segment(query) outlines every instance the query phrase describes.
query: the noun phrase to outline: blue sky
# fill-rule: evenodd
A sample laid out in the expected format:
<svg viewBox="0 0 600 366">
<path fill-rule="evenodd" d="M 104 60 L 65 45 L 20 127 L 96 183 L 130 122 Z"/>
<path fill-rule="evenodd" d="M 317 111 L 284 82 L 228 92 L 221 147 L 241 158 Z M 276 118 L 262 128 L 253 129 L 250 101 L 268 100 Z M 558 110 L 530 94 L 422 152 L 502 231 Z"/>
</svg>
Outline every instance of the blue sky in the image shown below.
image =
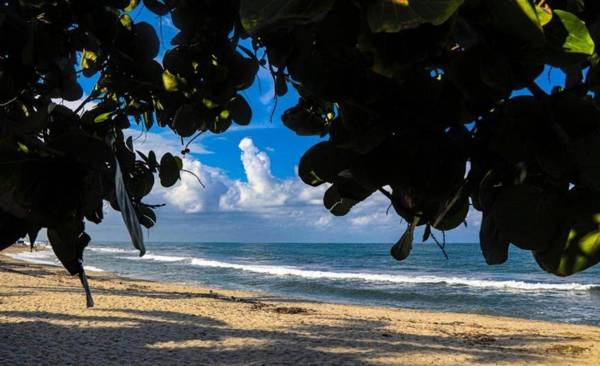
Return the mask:
<svg viewBox="0 0 600 366">
<path fill-rule="evenodd" d="M 299 137 L 283 126 L 280 117 L 283 111 L 296 103 L 297 96 L 290 87 L 289 94 L 278 100 L 271 120 L 271 115 L 275 106 L 273 81 L 267 71 L 261 70 L 254 85 L 243 93 L 252 106 L 254 118 L 248 127 L 235 126 L 222 135 L 205 134 L 192 145 L 192 151 L 184 160 L 185 168 L 192 171 L 203 179 L 205 189 L 190 175 L 184 175 L 182 181 L 168 190 L 155 186 L 155 191 L 147 198 L 148 203 L 167 203 L 166 207 L 158 210 L 158 224 L 146 234 L 148 241 L 295 242 L 396 242 L 407 225 L 392 211 L 386 214 L 389 203 L 382 195 L 376 194 L 353 209 L 350 214 L 342 218 L 332 216 L 323 206 L 321 200 L 325 187 L 313 188 L 305 185 L 297 178 L 296 169 L 299 159 L 306 150 L 318 141 L 318 137 Z M 135 140 L 136 150 L 156 150 L 159 155 L 167 151 L 178 153 L 181 149 L 180 140 L 172 132 L 154 127 L 149 133 L 142 135 L 137 131 L 128 131 L 131 135 L 139 137 Z M 101 225 L 88 224 L 87 229 L 96 241 L 127 241 L 128 237 L 119 214 L 107 207 L 105 211 L 106 219 Z M 177 31 L 166 16 L 161 19 L 140 6 L 130 14 L 136 21 L 145 20 L 160 29 L 163 51 Z M 457 242 L 478 242 L 480 214 L 472 210 L 467 219 L 468 227 L 461 227 L 447 234 L 447 240 Z M 80 80 L 88 92 L 96 81 L 92 78 Z M 548 82 L 541 80 L 542 87 L 549 88 Z M 561 77 L 553 71 L 552 78 Z"/>
</svg>

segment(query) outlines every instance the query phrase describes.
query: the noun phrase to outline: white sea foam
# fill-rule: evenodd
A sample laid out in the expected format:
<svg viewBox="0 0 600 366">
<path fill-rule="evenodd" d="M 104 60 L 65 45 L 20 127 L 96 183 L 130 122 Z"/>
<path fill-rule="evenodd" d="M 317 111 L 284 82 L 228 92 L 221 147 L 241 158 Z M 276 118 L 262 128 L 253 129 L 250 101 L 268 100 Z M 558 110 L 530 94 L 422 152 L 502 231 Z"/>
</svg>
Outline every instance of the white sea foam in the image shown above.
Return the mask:
<svg viewBox="0 0 600 366">
<path fill-rule="evenodd" d="M 41 264 L 57 266 L 60 264 L 51 251 L 46 251 L 42 251 L 11 253 L 5 254 L 8 256 L 15 259 L 20 260 L 31 263 L 37 264 Z"/>
<path fill-rule="evenodd" d="M 89 271 L 100 272 L 104 272 L 104 270 L 98 267 L 86 265 L 85 264 L 84 268 L 86 272 Z"/>
<path fill-rule="evenodd" d="M 30 263 L 37 264 L 49 265 L 54 266 L 61 266 L 61 264 L 55 256 L 53 252 L 48 250 L 41 251 L 12 253 L 5 254 L 12 258 Z M 104 272 L 104 270 L 98 267 L 83 265 L 86 270 L 98 272 Z"/>
<path fill-rule="evenodd" d="M 121 258 L 132 260 L 149 260 L 161 262 L 175 262 L 188 260 L 190 258 L 184 257 L 173 256 L 161 255 L 156 255 L 148 253 L 141 257 L 123 257 Z"/>
<path fill-rule="evenodd" d="M 112 247 L 89 247 L 87 249 L 93 252 L 106 253 L 137 253 L 137 250 L 132 250 L 120 248 Z"/>
<path fill-rule="evenodd" d="M 127 258 L 138 260 L 149 260 L 167 262 L 185 262 L 194 266 L 214 268 L 232 269 L 276 276 L 293 276 L 312 279 L 352 280 L 384 283 L 411 284 L 443 284 L 451 286 L 463 286 L 475 288 L 484 288 L 511 291 L 588 291 L 595 288 L 600 290 L 600 284 L 562 283 L 552 283 L 530 282 L 510 280 L 495 280 L 455 277 L 429 276 L 421 275 L 411 276 L 395 274 L 385 274 L 350 272 L 338 272 L 309 270 L 286 266 L 239 264 L 199 258 L 148 254 L 144 257 L 139 258 L 135 257 Z"/>
</svg>

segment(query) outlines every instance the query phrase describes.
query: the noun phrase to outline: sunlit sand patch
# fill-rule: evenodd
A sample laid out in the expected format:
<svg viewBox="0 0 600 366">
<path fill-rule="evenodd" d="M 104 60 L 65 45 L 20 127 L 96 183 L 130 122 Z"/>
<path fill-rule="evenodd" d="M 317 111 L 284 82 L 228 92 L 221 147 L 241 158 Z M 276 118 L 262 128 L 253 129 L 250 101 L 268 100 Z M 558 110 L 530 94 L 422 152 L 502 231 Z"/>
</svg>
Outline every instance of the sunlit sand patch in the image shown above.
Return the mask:
<svg viewBox="0 0 600 366">
<path fill-rule="evenodd" d="M 316 351 L 323 352 L 331 353 L 346 354 L 356 354 L 358 355 L 363 354 L 367 354 L 372 352 L 372 350 L 366 349 L 353 348 L 343 347 L 312 347 L 311 349 Z"/>
<path fill-rule="evenodd" d="M 177 342 L 172 341 L 164 342 L 159 342 L 145 346 L 151 349 L 175 349 L 198 348 L 203 348 L 212 349 L 217 348 L 223 350 L 233 350 L 241 348 L 256 347 L 263 347 L 267 346 L 272 342 L 265 340 L 263 340 L 251 337 L 228 337 L 221 340 L 210 340 L 194 339 Z"/>
</svg>

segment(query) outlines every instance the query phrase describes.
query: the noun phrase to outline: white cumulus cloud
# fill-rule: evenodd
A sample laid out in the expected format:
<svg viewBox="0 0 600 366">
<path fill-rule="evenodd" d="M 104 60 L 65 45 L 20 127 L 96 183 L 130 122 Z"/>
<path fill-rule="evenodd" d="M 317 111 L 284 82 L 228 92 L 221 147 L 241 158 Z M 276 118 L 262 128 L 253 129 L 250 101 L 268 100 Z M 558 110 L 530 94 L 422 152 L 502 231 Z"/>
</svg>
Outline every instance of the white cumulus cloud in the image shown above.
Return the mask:
<svg viewBox="0 0 600 366">
<path fill-rule="evenodd" d="M 164 190 L 163 193 L 165 200 L 186 213 L 210 212 L 219 210 L 219 200 L 222 195 L 226 193 L 231 182 L 227 177 L 220 169 L 206 166 L 196 160 L 184 158 L 184 167 L 188 172 L 181 172 L 181 181 L 173 188 Z M 202 185 L 198 180 L 202 181 Z"/>
<path fill-rule="evenodd" d="M 241 158 L 246 177 L 246 181 L 235 180 L 225 195 L 221 197 L 220 206 L 222 210 L 254 210 L 261 211 L 283 206 L 315 205 L 320 203 L 324 188 L 314 188 L 306 185 L 298 179 L 288 179 L 282 180 L 274 177 L 271 171 L 271 162 L 267 153 L 258 149 L 250 138 L 245 137 L 241 140 L 239 147 L 242 153 Z"/>
<path fill-rule="evenodd" d="M 336 217 L 330 214 L 323 205 L 322 198 L 328 186 L 312 187 L 305 184 L 297 177 L 282 179 L 272 175 L 271 160 L 267 152 L 258 148 L 250 137 L 245 137 L 239 142 L 240 160 L 244 169 L 245 179 L 231 179 L 224 170 L 206 165 L 191 157 L 184 158 L 184 168 L 194 175 L 182 172 L 182 179 L 174 187 L 167 189 L 160 188 L 154 194 L 167 203 L 169 208 L 187 214 L 203 214 L 203 220 L 210 215 L 220 217 L 224 225 L 234 225 L 240 217 L 256 226 L 263 222 L 272 228 L 295 230 L 309 230 L 331 233 L 341 230 L 345 236 L 354 234 L 364 237 L 385 235 L 391 237 L 399 236 L 404 229 L 401 218 L 392 209 L 387 212 L 389 201 L 383 194 L 376 192 L 371 197 L 355 206 L 349 214 L 343 217 Z M 198 182 L 197 177 L 201 180 L 205 187 Z M 254 217 L 255 221 L 248 221 L 250 217 Z"/>
</svg>

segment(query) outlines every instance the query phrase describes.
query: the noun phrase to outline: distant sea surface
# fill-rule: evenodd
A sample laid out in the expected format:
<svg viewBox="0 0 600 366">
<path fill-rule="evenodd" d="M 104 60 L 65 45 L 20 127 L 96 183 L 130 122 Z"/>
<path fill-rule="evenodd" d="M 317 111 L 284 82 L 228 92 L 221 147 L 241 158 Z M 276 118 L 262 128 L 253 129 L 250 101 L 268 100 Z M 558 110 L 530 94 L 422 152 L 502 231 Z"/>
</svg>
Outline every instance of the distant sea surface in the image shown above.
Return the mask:
<svg viewBox="0 0 600 366">
<path fill-rule="evenodd" d="M 567 278 L 558 278 L 540 270 L 529 252 L 511 248 L 509 262 L 500 266 L 486 266 L 478 244 L 450 243 L 445 246 L 450 259 L 446 260 L 438 247 L 432 244 L 415 244 L 411 256 L 403 262 L 396 262 L 389 255 L 390 244 L 355 244 L 259 243 L 147 243 L 148 253 L 141 259 L 128 243 L 92 243 L 85 253 L 86 268 L 110 271 L 125 276 L 165 281 L 181 282 L 235 290 L 261 291 L 285 297 L 343 303 L 508 316 L 565 322 L 600 325 L 600 265 Z M 39 263 L 56 264 L 52 251 L 15 254 L 19 258 Z"/>
</svg>

